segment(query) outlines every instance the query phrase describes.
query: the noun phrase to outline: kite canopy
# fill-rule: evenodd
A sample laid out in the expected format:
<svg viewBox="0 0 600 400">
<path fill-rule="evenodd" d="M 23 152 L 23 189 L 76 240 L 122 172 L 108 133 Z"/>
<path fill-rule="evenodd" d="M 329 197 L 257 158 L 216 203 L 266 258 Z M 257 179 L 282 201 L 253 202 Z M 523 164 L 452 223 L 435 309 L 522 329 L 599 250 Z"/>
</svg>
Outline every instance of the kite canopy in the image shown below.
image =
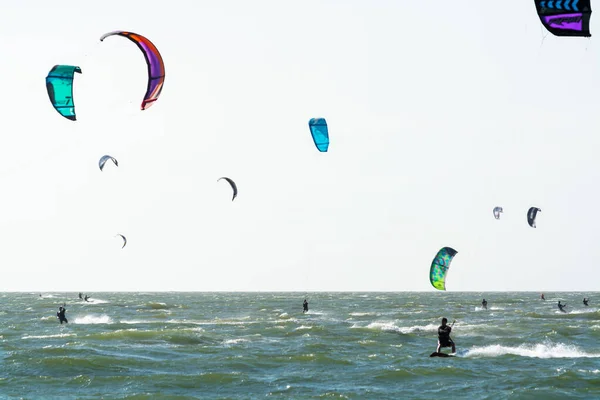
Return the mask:
<svg viewBox="0 0 600 400">
<path fill-rule="evenodd" d="M 109 155 L 105 155 L 101 157 L 99 161 L 99 167 L 101 171 L 102 171 L 105 165 L 105 164 L 108 160 L 112 160 L 112 161 L 118 168 L 118 161 L 113 157 Z"/>
<path fill-rule="evenodd" d="M 589 25 L 591 16 L 591 11 L 590 0 L 534 0 L 539 18 L 546 29 L 555 36 L 569 36 L 590 37 Z"/>
<path fill-rule="evenodd" d="M 233 194 L 232 201 L 237 197 L 238 191 L 236 183 L 231 179 L 227 177 L 222 177 L 218 179 L 217 182 L 223 179 L 225 179 L 230 185 L 233 191 Z"/>
<path fill-rule="evenodd" d="M 532 207 L 528 210 L 527 217 L 528 223 L 532 228 L 536 228 L 536 221 L 537 213 L 542 211 L 540 209 L 536 207 Z"/>
<path fill-rule="evenodd" d="M 46 87 L 51 103 L 58 113 L 69 120 L 76 121 L 76 117 L 73 96 L 73 88 L 74 72 L 82 73 L 80 67 L 67 65 L 55 65 L 50 71 L 46 78 Z"/>
<path fill-rule="evenodd" d="M 124 248 L 126 246 L 127 242 L 127 240 L 125 236 L 121 234 L 117 234 L 116 236 L 120 236 L 122 239 L 123 240 L 123 244 L 122 248 Z"/>
<path fill-rule="evenodd" d="M 329 144 L 329 138 L 327 124 L 325 118 L 312 118 L 309 122 L 309 126 L 314 143 L 317 148 L 320 152 L 327 152 Z"/>
<path fill-rule="evenodd" d="M 498 206 L 493 209 L 493 212 L 495 219 L 499 219 L 500 217 L 500 213 L 503 213 L 503 208 Z"/>
<path fill-rule="evenodd" d="M 453 258 L 458 252 L 452 248 L 448 247 L 444 247 L 439 250 L 431 264 L 430 273 L 430 281 L 433 287 L 439 290 L 446 290 L 445 283 L 446 276 L 451 262 Z"/>
<path fill-rule="evenodd" d="M 158 50 L 151 41 L 141 35 L 135 33 L 124 31 L 115 31 L 104 34 L 99 40 L 101 41 L 110 36 L 116 35 L 126 37 L 135 43 L 143 53 L 148 67 L 148 80 L 147 89 L 141 106 L 141 110 L 147 109 L 157 100 L 161 93 L 165 78 L 165 69 L 162 57 Z"/>
</svg>

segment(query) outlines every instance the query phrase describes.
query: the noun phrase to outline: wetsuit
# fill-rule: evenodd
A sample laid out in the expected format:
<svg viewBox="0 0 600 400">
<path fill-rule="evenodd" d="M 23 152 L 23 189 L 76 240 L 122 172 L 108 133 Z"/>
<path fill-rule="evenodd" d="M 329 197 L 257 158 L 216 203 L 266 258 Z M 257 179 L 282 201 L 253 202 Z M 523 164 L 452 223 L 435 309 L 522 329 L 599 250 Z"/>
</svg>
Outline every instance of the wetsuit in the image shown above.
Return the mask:
<svg viewBox="0 0 600 400">
<path fill-rule="evenodd" d="M 483 308 L 486 309 L 487 309 L 487 301 L 484 300 L 482 303 Z"/>
<path fill-rule="evenodd" d="M 305 300 L 303 303 L 303 312 L 307 312 L 309 311 L 308 308 L 308 302 Z"/>
<path fill-rule="evenodd" d="M 590 300 L 584 299 L 583 302 L 584 305 L 587 306 L 589 305 L 588 302 Z"/>
<path fill-rule="evenodd" d="M 559 301 L 558 306 L 559 310 L 563 312 L 567 312 L 564 310 L 564 306 L 565 308 L 566 304 L 561 304 Z"/>
<path fill-rule="evenodd" d="M 59 318 L 61 325 L 63 322 L 68 323 L 68 321 L 65 315 L 66 309 L 62 307 L 60 307 L 59 310 L 59 312 L 57 312 L 57 317 Z"/>
<path fill-rule="evenodd" d="M 443 326 L 443 325 L 438 328 L 438 338 L 440 345 L 440 347 L 452 347 L 454 343 L 450 337 L 450 334 L 452 329 L 449 325 Z"/>
</svg>

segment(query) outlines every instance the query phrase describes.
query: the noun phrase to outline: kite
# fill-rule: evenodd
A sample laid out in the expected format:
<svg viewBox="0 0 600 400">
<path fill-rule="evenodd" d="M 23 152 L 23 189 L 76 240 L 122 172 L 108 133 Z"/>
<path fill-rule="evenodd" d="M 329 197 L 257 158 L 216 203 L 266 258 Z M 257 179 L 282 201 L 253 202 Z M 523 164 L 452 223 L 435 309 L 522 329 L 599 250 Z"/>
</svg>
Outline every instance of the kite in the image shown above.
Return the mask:
<svg viewBox="0 0 600 400">
<path fill-rule="evenodd" d="M 157 100 L 161 93 L 165 78 L 165 69 L 162 57 L 158 50 L 151 41 L 141 35 L 135 33 L 124 31 L 115 31 L 104 34 L 100 39 L 101 41 L 110 36 L 116 35 L 126 37 L 135 43 L 144 55 L 148 69 L 148 80 L 147 89 L 141 106 L 141 110 L 148 109 Z"/>
<path fill-rule="evenodd" d="M 124 248 L 126 246 L 127 242 L 127 240 L 125 236 L 121 234 L 118 234 L 114 237 L 119 236 L 123 239 L 123 244 L 122 248 Z"/>
<path fill-rule="evenodd" d="M 75 108 L 73 98 L 73 82 L 75 73 L 82 73 L 80 67 L 67 65 L 55 65 L 50 71 L 46 78 L 46 86 L 50 101 L 57 112 L 69 120 L 76 121 Z"/>
<path fill-rule="evenodd" d="M 556 36 L 564 36 L 591 37 L 589 27 L 592 10 L 591 11 L 590 0 L 534 0 L 538 15 L 543 26 L 551 33 Z"/>
<path fill-rule="evenodd" d="M 532 228 L 536 228 L 536 221 L 537 213 L 542 211 L 540 209 L 536 207 L 532 207 L 528 210 L 527 217 L 528 223 Z"/>
<path fill-rule="evenodd" d="M 503 208 L 501 207 L 495 207 L 493 210 L 494 217 L 498 220 L 500 217 L 500 213 L 503 213 Z"/>
<path fill-rule="evenodd" d="M 325 118 L 312 118 L 309 122 L 309 126 L 314 143 L 317 148 L 320 152 L 327 152 L 329 144 L 329 137 L 327 125 Z"/>
<path fill-rule="evenodd" d="M 217 182 L 223 179 L 224 179 L 231 185 L 233 192 L 232 202 L 237 196 L 238 192 L 238 191 L 236 183 L 231 179 L 226 177 L 222 177 L 218 179 Z"/>
<path fill-rule="evenodd" d="M 444 247 L 439 250 L 431 264 L 430 273 L 430 281 L 433 287 L 439 290 L 446 290 L 445 283 L 446 276 L 451 262 L 453 258 L 458 252 L 452 248 L 448 247 Z"/>
<path fill-rule="evenodd" d="M 102 172 L 103 169 L 105 164 L 108 160 L 112 160 L 112 161 L 118 168 L 118 162 L 116 159 L 109 155 L 105 155 L 101 157 L 99 161 L 99 167 Z"/>
</svg>

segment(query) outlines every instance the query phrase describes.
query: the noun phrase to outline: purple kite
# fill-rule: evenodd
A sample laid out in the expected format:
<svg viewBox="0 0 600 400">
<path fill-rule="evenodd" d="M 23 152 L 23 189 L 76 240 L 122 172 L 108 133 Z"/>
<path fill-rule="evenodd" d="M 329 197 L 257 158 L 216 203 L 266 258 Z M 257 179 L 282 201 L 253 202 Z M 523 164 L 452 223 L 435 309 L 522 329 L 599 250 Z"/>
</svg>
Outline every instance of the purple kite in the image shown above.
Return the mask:
<svg viewBox="0 0 600 400">
<path fill-rule="evenodd" d="M 126 37 L 135 43 L 144 54 L 148 68 L 148 83 L 146 92 L 141 107 L 141 111 L 149 108 L 158 98 L 162 90 L 165 78 L 165 69 L 162 57 L 158 50 L 150 40 L 138 34 L 125 31 L 114 31 L 105 34 L 99 39 L 101 41 L 110 36 L 117 35 Z"/>
</svg>

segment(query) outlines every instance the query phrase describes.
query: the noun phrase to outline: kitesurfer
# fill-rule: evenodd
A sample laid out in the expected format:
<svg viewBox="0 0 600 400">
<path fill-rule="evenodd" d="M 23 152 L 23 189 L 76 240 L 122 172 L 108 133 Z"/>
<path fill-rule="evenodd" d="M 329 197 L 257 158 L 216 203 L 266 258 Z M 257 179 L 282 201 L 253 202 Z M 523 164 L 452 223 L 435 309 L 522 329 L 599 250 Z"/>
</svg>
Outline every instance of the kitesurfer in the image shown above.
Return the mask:
<svg viewBox="0 0 600 400">
<path fill-rule="evenodd" d="M 87 303 L 89 298 L 91 298 L 87 295 L 85 295 L 84 299 Z"/>
<path fill-rule="evenodd" d="M 484 309 L 487 309 L 487 301 L 484 299 L 483 298 L 482 305 Z"/>
<path fill-rule="evenodd" d="M 57 313 L 57 317 L 62 325 L 63 322 L 68 323 L 68 321 L 65 315 L 66 310 L 67 309 L 60 305 L 59 310 Z"/>
<path fill-rule="evenodd" d="M 583 299 L 583 303 L 585 306 L 589 306 L 588 301 L 589 303 L 589 299 L 585 298 Z"/>
<path fill-rule="evenodd" d="M 83 296 L 81 292 L 79 292 L 79 299 L 82 300 L 83 300 Z"/>
<path fill-rule="evenodd" d="M 541 299 L 544 300 L 546 300 L 543 292 L 541 295 Z"/>
<path fill-rule="evenodd" d="M 566 304 L 561 304 L 561 301 L 558 301 L 558 306 L 559 310 L 566 313 L 566 310 L 565 312 L 564 307 L 566 307 Z"/>
<path fill-rule="evenodd" d="M 456 352 L 455 344 L 450 337 L 450 335 L 454 321 L 450 327 L 447 323 L 447 318 L 443 317 L 442 320 L 442 325 L 438 329 L 438 344 L 437 348 L 436 353 L 439 353 L 441 348 L 446 347 L 452 347 L 452 353 Z"/>
<path fill-rule="evenodd" d="M 307 299 L 304 299 L 303 306 L 303 313 L 305 313 L 309 311 L 308 306 L 308 304 Z"/>
</svg>

